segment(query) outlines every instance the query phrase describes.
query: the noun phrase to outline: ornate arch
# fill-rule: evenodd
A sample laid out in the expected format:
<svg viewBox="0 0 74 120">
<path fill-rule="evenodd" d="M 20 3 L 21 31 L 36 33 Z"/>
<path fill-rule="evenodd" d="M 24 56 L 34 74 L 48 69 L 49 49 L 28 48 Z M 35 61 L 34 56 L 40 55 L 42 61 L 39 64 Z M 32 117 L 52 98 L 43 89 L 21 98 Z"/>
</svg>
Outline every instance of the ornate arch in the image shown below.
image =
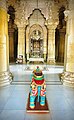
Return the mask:
<svg viewBox="0 0 74 120">
<path fill-rule="evenodd" d="M 31 36 L 34 30 L 37 30 L 41 32 L 41 37 L 43 37 L 43 29 L 39 24 L 35 24 L 31 26 L 29 32 L 29 36 L 30 34 L 29 38 Z"/>
<path fill-rule="evenodd" d="M 34 8 L 34 10 L 33 8 L 28 17 L 28 20 L 33 14 L 35 10 L 38 10 L 40 12 L 44 19 L 46 19 L 46 18 L 42 11 L 40 11 L 42 10 L 38 8 Z"/>
</svg>

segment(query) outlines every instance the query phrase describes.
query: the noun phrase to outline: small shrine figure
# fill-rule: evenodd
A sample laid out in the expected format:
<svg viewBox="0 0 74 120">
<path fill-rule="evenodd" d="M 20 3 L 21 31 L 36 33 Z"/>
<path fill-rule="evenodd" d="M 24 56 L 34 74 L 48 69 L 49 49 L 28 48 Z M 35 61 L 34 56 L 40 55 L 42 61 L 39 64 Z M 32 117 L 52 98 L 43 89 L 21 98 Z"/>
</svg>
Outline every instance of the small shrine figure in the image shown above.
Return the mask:
<svg viewBox="0 0 74 120">
<path fill-rule="evenodd" d="M 39 102 L 40 105 L 43 106 L 45 105 L 46 93 L 46 86 L 44 76 L 42 72 L 39 67 L 38 65 L 37 68 L 37 69 L 33 71 L 31 82 L 30 89 L 30 108 L 33 109 L 35 108 L 36 102 Z"/>
</svg>

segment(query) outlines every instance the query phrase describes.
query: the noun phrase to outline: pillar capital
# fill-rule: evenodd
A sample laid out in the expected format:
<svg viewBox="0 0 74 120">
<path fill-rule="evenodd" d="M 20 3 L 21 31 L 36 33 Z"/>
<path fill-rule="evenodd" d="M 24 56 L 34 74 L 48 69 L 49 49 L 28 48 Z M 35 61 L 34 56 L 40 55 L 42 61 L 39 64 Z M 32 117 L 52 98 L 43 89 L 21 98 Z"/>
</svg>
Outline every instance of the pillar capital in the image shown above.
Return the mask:
<svg viewBox="0 0 74 120">
<path fill-rule="evenodd" d="M 25 20 L 20 19 L 16 18 L 18 19 L 15 19 L 15 24 L 16 24 L 18 28 L 25 28 L 28 24 L 28 20 L 24 19 Z"/>
<path fill-rule="evenodd" d="M 45 23 L 45 25 L 46 25 L 48 29 L 56 29 L 57 26 L 59 22 L 55 20 L 56 21 L 48 19 Z"/>
<path fill-rule="evenodd" d="M 18 28 L 25 28 L 28 24 L 28 20 L 24 20 L 23 22 L 23 20 L 15 19 L 15 24 L 16 24 Z"/>
<path fill-rule="evenodd" d="M 69 13 L 70 15 L 70 10 L 65 10 L 64 13 L 65 17 L 65 21 L 69 20 L 68 19 Z"/>
<path fill-rule="evenodd" d="M 65 21 L 67 21 L 69 19 L 74 18 L 74 0 L 69 0 L 68 10 L 67 8 L 64 12 L 65 17 Z"/>
</svg>

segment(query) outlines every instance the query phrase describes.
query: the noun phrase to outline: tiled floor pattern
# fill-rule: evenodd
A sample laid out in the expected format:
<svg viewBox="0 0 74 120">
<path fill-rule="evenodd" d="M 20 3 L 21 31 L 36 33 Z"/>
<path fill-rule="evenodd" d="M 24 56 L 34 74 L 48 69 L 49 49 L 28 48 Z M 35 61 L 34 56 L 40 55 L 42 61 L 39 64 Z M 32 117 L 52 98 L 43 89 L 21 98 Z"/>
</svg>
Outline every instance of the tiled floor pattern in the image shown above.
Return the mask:
<svg viewBox="0 0 74 120">
<path fill-rule="evenodd" d="M 43 120 L 74 120 L 74 89 L 72 88 L 67 87 L 62 85 L 47 85 L 47 98 L 50 111 L 48 114 L 31 114 L 26 112 L 26 107 L 30 85 L 22 85 L 18 84 L 20 85 L 11 85 L 1 88 L 0 89 L 0 120 L 40 120 L 38 119 Z M 25 78 L 26 81 L 26 75 L 32 74 L 31 73 L 31 71 L 26 71 L 24 72 L 25 65 L 11 65 L 10 68 L 11 72 L 14 74 L 14 78 L 18 81 L 20 76 L 20 78 L 21 80 Z M 62 72 L 63 71 L 63 67 L 61 66 L 49 66 L 47 67 L 53 70 L 51 71 L 47 71 L 47 78 L 53 81 L 57 81 L 57 79 L 59 80 L 58 74 Z M 46 71 L 44 71 L 45 72 L 46 74 Z M 21 74 L 22 72 L 22 76 Z"/>
<path fill-rule="evenodd" d="M 31 80 L 31 76 L 32 72 L 36 67 L 37 66 L 38 66 L 38 65 L 33 65 L 34 66 L 30 65 L 26 65 L 28 66 L 23 65 L 19 65 L 19 68 L 18 65 L 17 66 L 16 64 L 16 69 L 12 69 L 15 67 L 15 65 L 11 66 L 10 67 L 10 68 L 12 72 L 14 77 L 12 83 L 12 84 L 16 84 L 14 83 L 19 84 L 30 84 Z M 53 85 L 58 84 L 62 84 L 62 83 L 59 78 L 60 72 L 61 74 L 63 70 L 63 66 L 52 66 L 44 65 L 40 65 L 39 66 L 39 67 L 43 70 L 41 71 L 43 71 L 47 86 L 48 85 L 50 85 L 55 84 Z"/>
</svg>

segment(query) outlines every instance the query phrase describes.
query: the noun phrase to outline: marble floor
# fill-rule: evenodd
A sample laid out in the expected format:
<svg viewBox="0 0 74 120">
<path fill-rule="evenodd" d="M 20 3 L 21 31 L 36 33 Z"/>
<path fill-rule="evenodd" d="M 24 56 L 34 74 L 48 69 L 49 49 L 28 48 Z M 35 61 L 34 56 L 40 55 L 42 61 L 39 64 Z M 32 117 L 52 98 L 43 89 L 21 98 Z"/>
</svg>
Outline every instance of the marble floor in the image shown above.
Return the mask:
<svg viewBox="0 0 74 120">
<path fill-rule="evenodd" d="M 67 87 L 62 85 L 59 76 L 59 74 L 63 72 L 63 66 L 53 65 L 44 65 L 40 66 L 43 71 L 43 72 L 45 76 L 47 87 L 46 91 L 48 92 L 46 94 L 50 111 L 49 113 L 45 114 L 35 114 L 31 113 L 31 114 L 26 112 L 26 108 L 28 97 L 28 95 L 30 87 L 30 76 L 32 72 L 32 71 L 36 66 L 21 65 L 15 64 L 17 65 L 12 64 L 14 65 L 10 65 L 10 70 L 14 76 L 11 85 L 4 87 L 0 88 L 0 120 L 39 120 L 37 119 L 44 120 L 74 120 L 74 89 L 72 88 Z"/>
</svg>

